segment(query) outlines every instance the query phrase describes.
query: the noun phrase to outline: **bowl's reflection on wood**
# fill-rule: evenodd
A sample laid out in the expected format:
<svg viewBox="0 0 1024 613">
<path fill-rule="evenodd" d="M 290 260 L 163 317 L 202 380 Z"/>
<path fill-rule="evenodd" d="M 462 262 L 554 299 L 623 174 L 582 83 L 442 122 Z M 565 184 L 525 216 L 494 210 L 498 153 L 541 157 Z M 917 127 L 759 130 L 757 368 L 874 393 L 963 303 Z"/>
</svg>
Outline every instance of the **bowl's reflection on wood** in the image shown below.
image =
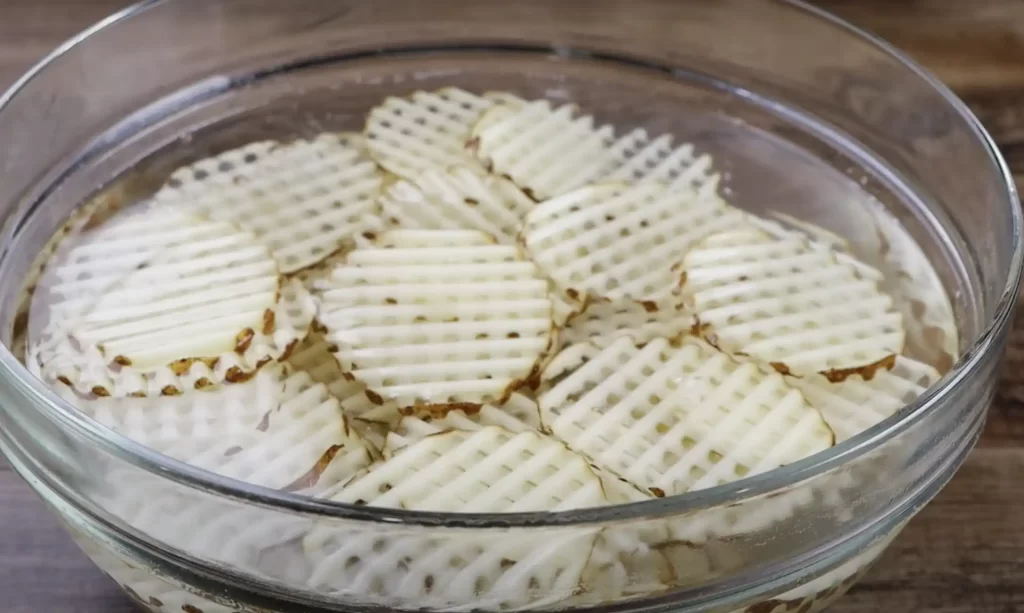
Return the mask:
<svg viewBox="0 0 1024 613">
<path fill-rule="evenodd" d="M 907 613 L 990 613 L 1024 610 L 1024 567 L 1024 530 L 1016 510 L 1024 507 L 1024 492 L 1016 478 L 1024 471 L 1024 314 L 1009 347 L 1004 379 L 983 440 L 950 485 L 914 520 L 865 579 L 831 610 L 837 613 L 875 613 L 880 610 Z M 1002 148 L 1020 183 L 1024 187 L 1024 62 L 1024 3 L 1019 0 L 977 0 L 968 4 L 954 0 L 819 0 L 815 3 L 876 33 L 906 51 L 958 91 L 980 117 Z M 0 463 L 0 590 L 3 613 L 127 613 L 136 609 L 75 547 L 38 500 L 7 466 Z M 0 87 L 5 87 L 30 65 L 65 38 L 127 3 L 120 0 L 48 0 L 45 4 L 28 0 L 5 0 L 0 25 Z"/>
</svg>

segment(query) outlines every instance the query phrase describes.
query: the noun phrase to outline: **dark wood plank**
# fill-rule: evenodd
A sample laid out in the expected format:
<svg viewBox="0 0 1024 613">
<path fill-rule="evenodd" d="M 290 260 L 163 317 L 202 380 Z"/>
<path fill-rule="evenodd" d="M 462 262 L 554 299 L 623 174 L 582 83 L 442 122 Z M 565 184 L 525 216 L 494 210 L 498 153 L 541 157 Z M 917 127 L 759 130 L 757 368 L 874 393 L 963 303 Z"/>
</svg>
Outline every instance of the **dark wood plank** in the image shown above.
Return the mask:
<svg viewBox="0 0 1024 613">
<path fill-rule="evenodd" d="M 34 494 L 13 471 L 5 467 L 0 473 L 0 577 L 0 593 L 3 599 L 0 609 L 6 613 L 128 613 L 135 610 L 114 584 L 94 566 L 68 537 Z"/>
<path fill-rule="evenodd" d="M 1006 361 L 1004 380 L 983 441 L 948 488 L 914 520 L 865 580 L 832 610 L 838 613 L 875 613 L 882 610 L 906 613 L 1001 613 L 1024 610 L 1024 570 L 1024 532 L 1015 509 L 1024 508 L 1024 490 L 1017 485 L 1024 463 L 1024 314 Z M 1024 177 L 1024 2 L 1017 0 L 820 0 L 819 4 L 901 47 L 952 86 L 972 107 L 1002 146 L 1015 171 Z M 31 492 L 6 465 L 0 462 L 0 591 L 4 613 L 126 613 L 135 610 L 69 540 Z M 5 0 L 0 25 L 0 88 L 9 83 L 30 64 L 74 32 L 125 4 L 122 0 Z"/>
</svg>

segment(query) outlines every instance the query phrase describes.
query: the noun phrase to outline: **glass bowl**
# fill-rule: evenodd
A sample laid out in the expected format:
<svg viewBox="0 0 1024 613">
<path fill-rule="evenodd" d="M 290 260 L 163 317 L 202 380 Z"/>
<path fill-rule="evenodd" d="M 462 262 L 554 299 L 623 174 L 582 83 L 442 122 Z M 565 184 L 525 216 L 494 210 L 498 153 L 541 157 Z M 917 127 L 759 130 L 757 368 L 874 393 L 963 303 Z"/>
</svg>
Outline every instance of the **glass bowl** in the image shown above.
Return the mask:
<svg viewBox="0 0 1024 613">
<path fill-rule="evenodd" d="M 63 45 L 0 98 L 0 208 L 4 219 L 0 258 L 0 312 L 6 348 L 0 350 L 0 449 L 96 563 L 146 610 L 164 612 L 449 610 L 740 611 L 759 613 L 820 611 L 858 579 L 908 521 L 954 475 L 982 428 L 1015 303 L 1021 268 L 1021 216 L 1011 178 L 993 143 L 967 109 L 942 85 L 888 45 L 810 6 L 781 0 L 632 1 L 362 0 L 167 0 L 142 3 L 110 18 Z M 28 373 L 7 348 L 24 322 L 22 284 L 45 244 L 77 205 L 95 199 L 117 206 L 148 196 L 177 165 L 255 139 L 359 128 L 366 110 L 385 96 L 447 85 L 572 101 L 612 124 L 672 133 L 714 156 L 725 172 L 725 193 L 739 207 L 786 212 L 848 237 L 858 255 L 905 283 L 941 283 L 951 301 L 910 308 L 915 351 L 949 368 L 942 381 L 893 417 L 823 453 L 775 471 L 695 493 L 633 504 L 568 512 L 492 515 L 426 513 L 335 504 L 234 482 L 163 457 L 87 419 Z M 326 573 L 302 546 L 314 537 L 332 543 L 333 566 Z M 947 309 L 959 332 L 950 339 L 929 323 L 933 308 Z M 486 577 L 464 572 L 469 557 L 509 588 L 496 600 Z M 910 239 L 918 246 L 892 257 Z"/>
</svg>

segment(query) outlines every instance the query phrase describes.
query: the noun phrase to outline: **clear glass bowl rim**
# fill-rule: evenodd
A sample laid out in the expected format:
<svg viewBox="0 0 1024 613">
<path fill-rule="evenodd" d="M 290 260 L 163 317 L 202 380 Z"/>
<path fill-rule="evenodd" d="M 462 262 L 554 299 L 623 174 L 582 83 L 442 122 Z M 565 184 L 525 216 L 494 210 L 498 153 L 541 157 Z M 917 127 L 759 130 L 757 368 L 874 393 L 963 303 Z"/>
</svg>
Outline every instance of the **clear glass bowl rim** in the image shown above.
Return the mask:
<svg viewBox="0 0 1024 613">
<path fill-rule="evenodd" d="M 236 501 L 304 515 L 358 521 L 455 528 L 497 528 L 574 526 L 675 516 L 733 503 L 787 488 L 847 463 L 886 443 L 942 407 L 949 390 L 971 378 L 988 354 L 999 347 L 1002 332 L 1009 326 L 1022 275 L 1022 228 L 1024 221 L 1013 177 L 994 141 L 976 117 L 951 90 L 911 58 L 882 39 L 804 0 L 773 0 L 816 17 L 826 26 L 841 29 L 882 51 L 934 89 L 967 125 L 984 146 L 991 163 L 1002 178 L 1010 211 L 1013 247 L 1008 276 L 990 322 L 938 385 L 893 416 L 854 437 L 812 457 L 739 481 L 686 494 L 635 503 L 561 512 L 489 514 L 481 513 L 446 513 L 377 508 L 334 503 L 252 485 L 216 475 L 158 453 L 89 419 L 37 379 L 16 359 L 7 346 L 0 346 L 0 380 L 20 386 L 35 408 L 43 410 L 46 417 L 80 435 L 116 457 L 159 477 Z M 0 97 L 0 113 L 4 113 L 17 96 L 56 60 L 70 53 L 93 36 L 150 9 L 177 0 L 143 0 L 101 20 L 63 43 L 20 77 Z"/>
</svg>

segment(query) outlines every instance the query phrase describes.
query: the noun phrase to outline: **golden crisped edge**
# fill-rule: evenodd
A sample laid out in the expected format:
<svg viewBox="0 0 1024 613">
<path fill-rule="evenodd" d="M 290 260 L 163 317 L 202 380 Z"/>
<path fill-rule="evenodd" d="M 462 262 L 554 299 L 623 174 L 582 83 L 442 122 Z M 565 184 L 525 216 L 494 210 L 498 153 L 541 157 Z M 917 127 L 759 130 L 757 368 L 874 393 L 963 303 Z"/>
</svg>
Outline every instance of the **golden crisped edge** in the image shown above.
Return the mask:
<svg viewBox="0 0 1024 613">
<path fill-rule="evenodd" d="M 256 142 L 201 160 L 175 171 L 154 197 L 154 201 L 163 205 L 188 208 L 214 220 L 232 222 L 251 232 L 270 249 L 282 273 L 291 273 L 313 265 L 349 244 L 354 236 L 364 231 L 364 220 L 377 212 L 376 202 L 380 194 L 383 175 L 368 155 L 361 135 L 325 133 L 311 139 L 284 143 L 273 141 Z"/>
<path fill-rule="evenodd" d="M 381 199 L 381 214 L 391 228 L 422 229 L 466 229 L 483 231 L 497 238 L 500 243 L 513 244 L 521 226 L 523 216 L 534 206 L 534 202 L 509 180 L 487 174 L 476 166 L 460 165 L 444 169 L 426 169 L 411 179 L 397 181 L 386 190 Z"/>
<path fill-rule="evenodd" d="M 897 356 L 892 370 L 879 370 L 869 381 L 860 375 L 853 375 L 840 382 L 832 382 L 822 375 L 804 378 L 792 378 L 789 384 L 802 391 L 810 404 L 819 410 L 837 437 L 837 442 L 841 442 L 869 429 L 897 412 L 912 402 L 940 379 L 940 373 L 933 367 L 904 356 Z"/>
<path fill-rule="evenodd" d="M 539 362 L 550 347 L 552 333 L 551 308 L 546 283 L 532 263 L 523 260 L 514 246 L 495 245 L 492 237 L 474 230 L 397 230 L 381 234 L 373 246 L 350 251 L 345 264 L 315 286 L 320 306 L 318 320 L 326 330 L 326 338 L 338 348 L 335 354 L 346 376 L 366 385 L 366 398 L 380 407 L 477 410 L 483 404 L 504 402 L 516 389 L 533 381 Z"/>
<path fill-rule="evenodd" d="M 266 364 L 284 359 L 307 334 L 316 308 L 311 297 L 298 281 L 281 282 L 271 254 L 251 234 L 226 223 L 210 221 L 166 208 L 139 208 L 79 237 L 60 251 L 35 292 L 29 332 L 28 368 L 47 382 L 67 385 L 85 397 L 178 395 L 186 391 L 245 381 Z"/>
<path fill-rule="evenodd" d="M 570 597 L 579 587 L 598 529 L 553 530 L 539 535 L 510 539 L 507 534 L 457 532 L 441 535 L 376 528 L 345 529 L 325 527 L 311 532 L 303 541 L 314 568 L 309 585 L 319 590 L 397 606 L 411 604 L 449 609 L 471 608 L 506 609 L 540 606 Z M 585 460 L 558 442 L 534 432 L 512 433 L 499 427 L 487 427 L 472 431 L 450 431 L 431 435 L 412 443 L 339 490 L 331 500 L 353 504 L 448 512 L 487 512 L 552 511 L 608 504 L 601 483 Z"/>
<path fill-rule="evenodd" d="M 507 112 L 502 108 L 482 117 L 482 123 L 473 129 L 469 149 L 486 168 L 495 174 L 509 178 L 533 199 L 540 201 L 562 194 L 602 178 L 611 168 L 609 148 L 615 139 L 612 126 L 597 126 L 593 117 L 579 115 L 574 104 L 555 108 L 547 99 L 529 102 Z"/>
<path fill-rule="evenodd" d="M 528 254 L 569 300 L 579 302 L 589 299 L 648 301 L 666 299 L 677 289 L 678 283 L 673 267 L 693 245 L 710 234 L 745 225 L 748 215 L 716 198 L 700 199 L 693 192 L 669 190 L 659 183 L 628 184 L 620 183 L 600 183 L 586 186 L 539 204 L 526 215 L 521 239 Z"/>
<path fill-rule="evenodd" d="M 904 347 L 905 333 L 902 317 L 895 308 L 892 298 L 883 292 L 875 275 L 866 276 L 861 268 L 849 262 L 854 258 L 804 240 L 776 238 L 755 226 L 711 235 L 687 253 L 680 268 L 683 297 L 698 319 L 697 331 L 708 341 L 732 355 L 761 360 L 785 375 L 808 376 L 820 373 L 834 382 L 858 373 L 869 379 L 879 370 L 891 368 Z"/>
<path fill-rule="evenodd" d="M 465 164 L 476 165 L 475 160 L 466 150 L 466 144 L 474 124 L 484 112 L 497 105 L 514 107 L 523 103 L 514 95 L 502 92 L 490 92 L 480 96 L 452 86 L 431 92 L 417 91 L 405 97 L 389 97 L 371 110 L 367 117 L 364 133 L 369 153 L 381 167 L 399 177 L 413 179 L 424 170 L 443 170 L 453 165 Z"/>
<path fill-rule="evenodd" d="M 629 337 L 619 338 L 538 397 L 543 423 L 550 432 L 603 468 L 661 497 L 726 483 L 807 457 L 833 445 L 833 435 L 819 413 L 780 375 L 748 362 L 738 362 L 695 337 L 683 337 L 676 346 L 659 337 L 639 349 Z"/>
</svg>

